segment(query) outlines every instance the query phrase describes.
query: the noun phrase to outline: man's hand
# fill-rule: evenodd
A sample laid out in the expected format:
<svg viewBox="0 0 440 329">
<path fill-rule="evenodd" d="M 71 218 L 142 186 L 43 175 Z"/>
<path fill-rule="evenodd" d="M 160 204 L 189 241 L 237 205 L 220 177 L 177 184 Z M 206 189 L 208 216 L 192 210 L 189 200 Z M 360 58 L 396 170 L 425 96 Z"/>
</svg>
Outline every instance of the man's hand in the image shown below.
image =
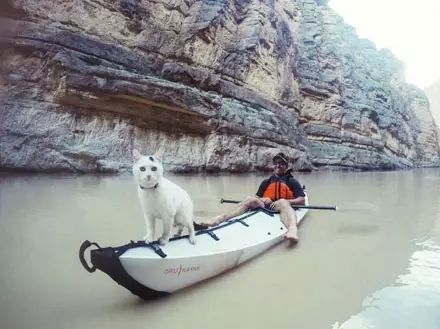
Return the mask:
<svg viewBox="0 0 440 329">
<path fill-rule="evenodd" d="M 271 199 L 267 197 L 260 198 L 261 201 L 267 206 L 267 205 L 271 205 L 272 204 L 272 200 Z"/>
<path fill-rule="evenodd" d="M 279 210 L 279 208 L 280 200 L 278 200 L 276 201 L 271 203 L 270 205 L 270 209 L 273 210 Z"/>
</svg>

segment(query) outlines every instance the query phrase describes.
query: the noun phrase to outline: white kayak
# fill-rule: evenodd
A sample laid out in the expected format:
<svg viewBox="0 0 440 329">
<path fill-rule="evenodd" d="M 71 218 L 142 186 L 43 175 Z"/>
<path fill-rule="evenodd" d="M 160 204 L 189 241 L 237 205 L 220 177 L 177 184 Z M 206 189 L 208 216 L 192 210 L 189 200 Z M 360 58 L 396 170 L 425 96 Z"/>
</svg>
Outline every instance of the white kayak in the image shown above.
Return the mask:
<svg viewBox="0 0 440 329">
<path fill-rule="evenodd" d="M 144 241 L 134 242 L 118 247 L 101 248 L 96 243 L 84 242 L 80 249 L 80 259 L 84 267 L 90 272 L 94 272 L 97 268 L 111 276 L 115 281 L 140 297 L 146 299 L 150 299 L 171 293 L 217 275 L 235 267 L 248 260 L 260 254 L 282 241 L 287 230 L 280 219 L 279 214 L 263 209 L 257 209 L 240 216 L 233 218 L 226 222 L 214 227 L 196 232 L 196 245 L 190 244 L 187 236 L 173 238 L 166 246 L 161 246 L 156 242 L 147 245 Z M 90 256 L 93 267 L 88 266 L 84 258 L 84 251 L 93 244 L 99 248 L 92 250 Z M 302 221 L 309 209 L 296 209 L 298 224 Z"/>
</svg>

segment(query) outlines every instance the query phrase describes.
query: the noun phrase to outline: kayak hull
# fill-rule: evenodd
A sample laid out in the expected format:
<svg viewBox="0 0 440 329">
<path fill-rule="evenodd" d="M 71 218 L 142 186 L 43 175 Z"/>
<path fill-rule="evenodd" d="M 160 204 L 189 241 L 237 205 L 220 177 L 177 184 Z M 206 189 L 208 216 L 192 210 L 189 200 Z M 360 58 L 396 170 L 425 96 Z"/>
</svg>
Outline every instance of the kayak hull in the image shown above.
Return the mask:
<svg viewBox="0 0 440 329">
<path fill-rule="evenodd" d="M 92 244 L 86 240 L 80 248 L 80 258 L 83 265 L 90 273 L 98 269 L 109 275 L 115 281 L 143 299 L 151 299 L 158 298 L 220 274 L 233 268 L 259 255 L 282 241 L 284 236 L 287 231 L 280 218 L 279 214 L 263 209 L 258 209 L 232 219 L 227 222 L 212 228 L 196 232 L 196 245 L 190 244 L 187 236 L 174 238 L 165 246 L 161 246 L 156 242 L 148 244 L 142 241 L 134 242 L 118 247 L 101 248 L 90 250 L 90 260 L 93 266 L 89 268 L 84 259 L 84 251 Z M 299 223 L 307 213 L 307 209 L 296 210 Z"/>
</svg>

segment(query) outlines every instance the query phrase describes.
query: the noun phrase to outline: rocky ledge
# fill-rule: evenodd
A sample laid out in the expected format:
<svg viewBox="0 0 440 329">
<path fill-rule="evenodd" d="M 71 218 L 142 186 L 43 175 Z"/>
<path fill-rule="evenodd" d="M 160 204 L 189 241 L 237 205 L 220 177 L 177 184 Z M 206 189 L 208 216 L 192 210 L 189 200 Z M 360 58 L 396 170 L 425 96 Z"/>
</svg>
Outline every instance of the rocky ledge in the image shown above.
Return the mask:
<svg viewBox="0 0 440 329">
<path fill-rule="evenodd" d="M 423 92 L 405 83 L 402 64 L 386 50 L 378 51 L 372 43 L 358 38 L 354 30 L 327 6 L 326 1 L 302 0 L 259 1 L 247 0 L 125 0 L 47 1 L 26 0 L 1 2 L 0 10 L 4 15 L 0 22 L 2 52 L 0 56 L 0 168 L 41 171 L 116 172 L 129 170 L 131 166 L 130 150 L 134 147 L 148 153 L 163 149 L 167 169 L 173 171 L 224 171 L 239 172 L 269 169 L 272 154 L 283 150 L 290 157 L 296 170 L 310 170 L 318 168 L 391 169 L 440 165 L 439 136 Z"/>
</svg>

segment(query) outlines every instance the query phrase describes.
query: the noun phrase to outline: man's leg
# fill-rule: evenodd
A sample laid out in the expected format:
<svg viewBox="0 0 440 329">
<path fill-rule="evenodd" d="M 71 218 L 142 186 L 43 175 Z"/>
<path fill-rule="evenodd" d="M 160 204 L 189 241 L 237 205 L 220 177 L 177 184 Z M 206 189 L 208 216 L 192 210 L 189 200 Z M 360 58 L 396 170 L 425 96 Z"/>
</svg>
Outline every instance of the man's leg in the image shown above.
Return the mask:
<svg viewBox="0 0 440 329">
<path fill-rule="evenodd" d="M 295 243 L 299 241 L 297 229 L 297 217 L 295 212 L 288 201 L 284 199 L 280 199 L 277 203 L 275 210 L 279 211 L 281 219 L 286 227 L 288 231 L 285 236 L 285 238 Z"/>
<path fill-rule="evenodd" d="M 250 209 L 252 209 L 260 207 L 264 207 L 264 203 L 257 197 L 249 196 L 228 213 L 220 215 L 210 219 L 201 221 L 200 224 L 210 226 L 220 225 L 219 224 L 232 218 L 243 214 Z"/>
</svg>

